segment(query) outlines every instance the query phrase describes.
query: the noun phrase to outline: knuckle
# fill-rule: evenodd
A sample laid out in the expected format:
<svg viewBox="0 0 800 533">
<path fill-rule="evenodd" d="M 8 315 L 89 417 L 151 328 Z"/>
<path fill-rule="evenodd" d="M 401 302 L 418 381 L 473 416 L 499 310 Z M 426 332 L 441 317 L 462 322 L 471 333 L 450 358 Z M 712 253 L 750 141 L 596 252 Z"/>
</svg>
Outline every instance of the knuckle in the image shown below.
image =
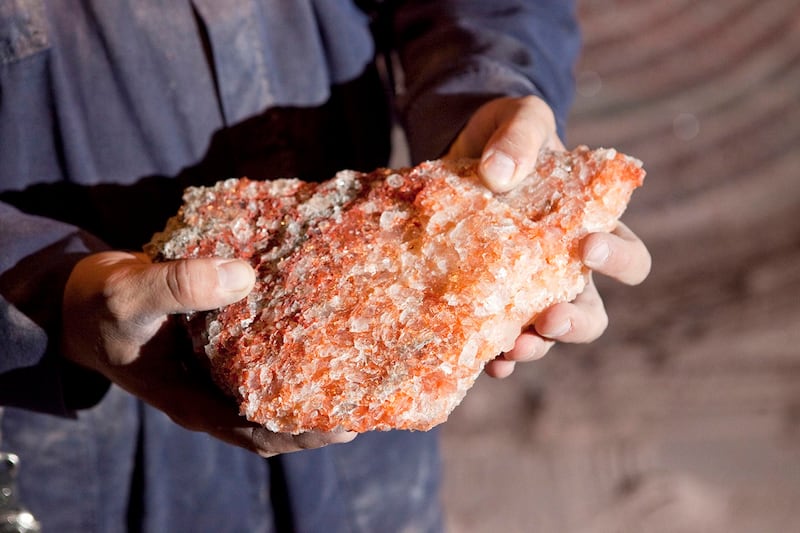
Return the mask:
<svg viewBox="0 0 800 533">
<path fill-rule="evenodd" d="M 349 432 L 343 431 L 341 432 L 337 432 L 331 433 L 329 439 L 329 443 L 334 444 L 338 444 L 351 442 L 359 435 L 355 432 Z"/>
<path fill-rule="evenodd" d="M 530 360 L 537 360 L 541 359 L 547 355 L 551 348 L 555 345 L 555 341 L 542 341 L 537 349 L 534 351 Z"/>
<path fill-rule="evenodd" d="M 598 336 L 602 335 L 608 329 L 609 323 L 609 318 L 607 313 L 603 307 L 599 317 L 598 332 Z"/>
<path fill-rule="evenodd" d="M 271 457 L 279 454 L 296 451 L 297 449 L 290 435 L 272 432 L 263 427 L 255 427 L 251 429 L 249 437 L 250 444 L 250 448 L 263 457 Z"/>
<path fill-rule="evenodd" d="M 525 111 L 530 113 L 549 127 L 555 128 L 555 116 L 550 106 L 540 98 L 534 95 L 530 95 L 522 98 L 522 106 Z"/>
<path fill-rule="evenodd" d="M 137 295 L 140 291 L 137 282 L 128 269 L 120 269 L 109 274 L 103 282 L 102 287 L 97 296 L 110 318 L 115 321 L 123 321 L 128 319 L 134 315 L 135 311 Z"/>
<path fill-rule="evenodd" d="M 637 285 L 645 281 L 645 280 L 649 275 L 651 271 L 652 267 L 652 257 L 649 252 L 645 249 L 644 253 L 641 267 L 639 275 L 633 284 Z"/>
<path fill-rule="evenodd" d="M 294 442 L 299 449 L 306 450 L 313 449 L 325 446 L 329 443 L 328 442 L 321 433 L 310 432 L 298 434 L 294 438 Z"/>
<path fill-rule="evenodd" d="M 608 327 L 609 323 L 608 315 L 604 307 L 601 306 L 594 314 L 592 318 L 593 324 L 589 341 L 593 341 L 596 340 L 604 334 Z"/>
<path fill-rule="evenodd" d="M 589 343 L 595 341 L 604 334 L 609 324 L 609 317 L 602 302 L 598 296 L 597 300 L 592 301 L 590 305 L 582 310 L 579 315 L 575 317 L 575 342 L 584 343 Z"/>
<path fill-rule="evenodd" d="M 652 267 L 652 258 L 649 252 L 641 242 L 638 241 L 632 244 L 628 253 L 621 254 L 617 267 L 619 271 L 624 272 L 623 281 L 630 285 L 637 285 L 643 282 L 649 274 Z"/>
<path fill-rule="evenodd" d="M 190 304 L 195 301 L 196 295 L 195 283 L 193 283 L 193 275 L 187 261 L 176 261 L 169 264 L 166 274 L 166 286 L 171 298 L 180 306 L 184 306 Z"/>
</svg>

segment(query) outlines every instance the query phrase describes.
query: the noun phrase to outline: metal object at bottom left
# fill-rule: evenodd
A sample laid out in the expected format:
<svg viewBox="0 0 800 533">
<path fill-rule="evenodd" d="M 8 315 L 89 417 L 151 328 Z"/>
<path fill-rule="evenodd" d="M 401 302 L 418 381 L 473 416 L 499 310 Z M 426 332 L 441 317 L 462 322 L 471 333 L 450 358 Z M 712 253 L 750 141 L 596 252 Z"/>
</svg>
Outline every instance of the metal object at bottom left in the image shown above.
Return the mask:
<svg viewBox="0 0 800 533">
<path fill-rule="evenodd" d="M 31 513 L 20 504 L 17 495 L 17 489 L 15 480 L 20 461 L 19 457 L 12 453 L 0 452 L 0 533 L 41 533 L 41 525 Z"/>
</svg>

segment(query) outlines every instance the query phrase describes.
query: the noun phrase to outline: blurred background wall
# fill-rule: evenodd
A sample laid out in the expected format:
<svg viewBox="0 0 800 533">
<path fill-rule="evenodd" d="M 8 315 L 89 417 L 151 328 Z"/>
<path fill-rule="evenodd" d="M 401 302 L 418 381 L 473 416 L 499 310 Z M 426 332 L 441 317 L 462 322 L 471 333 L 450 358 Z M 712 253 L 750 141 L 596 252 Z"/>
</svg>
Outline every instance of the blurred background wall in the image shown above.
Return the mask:
<svg viewBox="0 0 800 533">
<path fill-rule="evenodd" d="M 539 362 L 520 365 L 512 377 L 501 382 L 482 377 L 444 428 L 446 471 L 445 502 L 452 532 L 800 532 L 800 104 L 800 2 L 793 0 L 585 0 L 578 3 L 586 47 L 577 72 L 578 94 L 566 144 L 615 147 L 643 160 L 649 175 L 623 219 L 647 242 L 654 259 L 653 273 L 643 285 L 631 289 L 599 279 L 611 323 L 603 339 L 586 346 L 558 346 Z"/>
</svg>

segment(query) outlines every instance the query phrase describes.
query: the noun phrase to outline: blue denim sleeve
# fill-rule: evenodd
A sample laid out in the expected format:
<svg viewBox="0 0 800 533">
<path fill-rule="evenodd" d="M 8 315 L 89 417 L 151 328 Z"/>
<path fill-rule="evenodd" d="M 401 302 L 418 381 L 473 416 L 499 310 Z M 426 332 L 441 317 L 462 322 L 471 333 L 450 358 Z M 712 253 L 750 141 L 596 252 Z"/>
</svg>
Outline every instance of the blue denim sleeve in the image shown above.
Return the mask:
<svg viewBox="0 0 800 533">
<path fill-rule="evenodd" d="M 489 2 L 482 0 L 455 0 L 432 2 L 421 0 L 396 2 L 394 17 L 394 38 L 405 76 L 405 87 L 401 112 L 414 161 L 437 157 L 444 153 L 476 108 L 494 97 L 539 95 L 554 109 L 559 131 L 562 135 L 574 88 L 573 68 L 580 49 L 580 35 L 572 0 L 500 0 Z"/>
<path fill-rule="evenodd" d="M 68 417 L 75 409 L 93 404 L 105 391 L 108 385 L 100 376 L 72 365 L 58 355 L 58 333 L 60 322 L 63 287 L 74 264 L 92 250 L 101 248 L 102 244 L 71 226 L 40 217 L 27 215 L 5 204 L 0 204 L 0 326 L 0 405 L 19 407 Z"/>
</svg>

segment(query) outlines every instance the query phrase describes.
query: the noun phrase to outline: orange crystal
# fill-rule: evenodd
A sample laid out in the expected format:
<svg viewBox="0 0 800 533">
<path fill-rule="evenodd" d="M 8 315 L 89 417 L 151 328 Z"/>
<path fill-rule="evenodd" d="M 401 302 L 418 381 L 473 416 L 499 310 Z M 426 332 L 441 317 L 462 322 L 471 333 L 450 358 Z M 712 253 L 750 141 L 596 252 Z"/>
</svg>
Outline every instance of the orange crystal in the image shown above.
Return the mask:
<svg viewBox="0 0 800 533">
<path fill-rule="evenodd" d="M 243 178 L 224 181 L 212 187 L 187 189 L 180 212 L 147 248 L 157 260 L 197 257 L 236 257 L 248 260 L 258 273 L 257 286 L 246 299 L 218 310 L 191 317 L 198 348 L 207 358 L 214 381 L 237 400 L 244 416 L 277 432 L 410 429 L 426 430 L 446 420 L 490 359 L 511 348 L 518 334 L 543 310 L 554 303 L 571 300 L 585 287 L 587 271 L 578 258 L 578 241 L 590 232 L 611 230 L 644 177 L 641 162 L 612 150 L 580 147 L 570 152 L 542 152 L 535 173 L 510 193 L 493 195 L 477 180 L 475 160 L 432 161 L 404 170 L 380 169 L 370 173 L 343 171 L 325 183 L 315 184 L 292 179 L 258 182 Z"/>
</svg>

